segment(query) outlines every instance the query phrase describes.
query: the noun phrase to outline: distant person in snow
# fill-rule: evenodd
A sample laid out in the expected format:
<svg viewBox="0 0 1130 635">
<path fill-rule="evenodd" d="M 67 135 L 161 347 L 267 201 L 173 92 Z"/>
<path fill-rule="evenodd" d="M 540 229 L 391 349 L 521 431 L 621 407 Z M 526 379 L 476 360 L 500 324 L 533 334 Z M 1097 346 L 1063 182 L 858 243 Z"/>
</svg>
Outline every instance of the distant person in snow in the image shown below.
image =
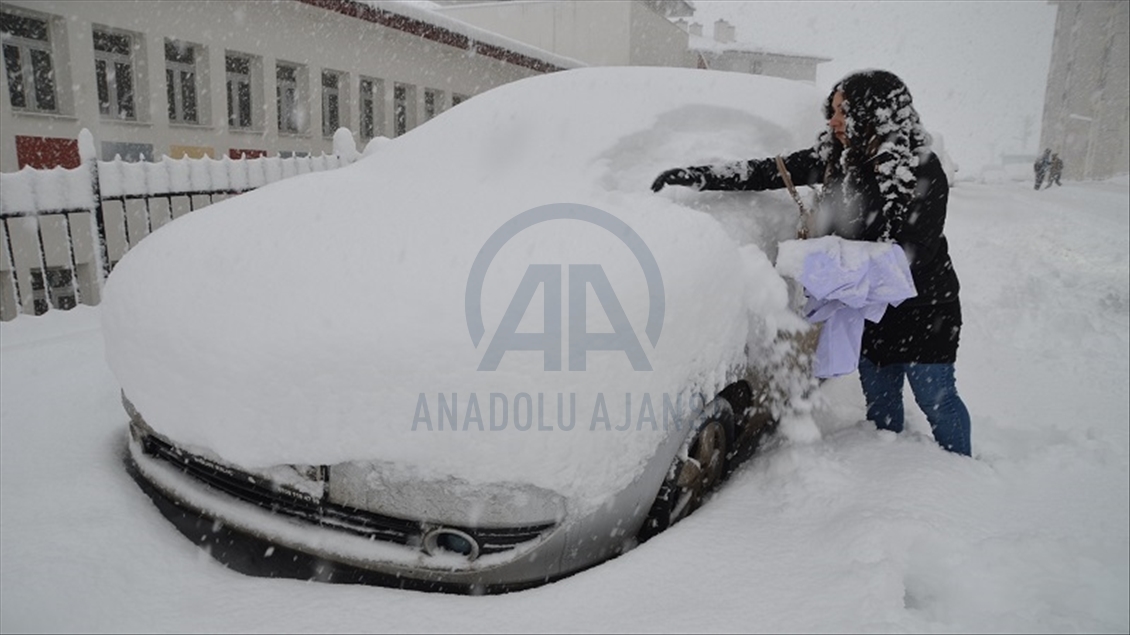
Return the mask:
<svg viewBox="0 0 1130 635">
<path fill-rule="evenodd" d="M 930 148 L 931 139 L 922 126 L 906 85 L 896 75 L 879 69 L 855 72 L 837 83 L 823 103 L 827 126 L 818 136 L 815 146 L 783 157 L 784 166 L 794 184 L 821 185 L 818 201 L 822 217 L 830 219 L 818 231 L 851 240 L 898 242 L 907 255 L 918 296 L 888 309 L 879 322 L 866 322 L 858 370 L 867 407 L 867 417 L 881 429 L 901 432 L 904 426 L 903 383 L 908 379 L 916 401 L 925 413 L 939 445 L 960 455 L 971 455 L 971 418 L 956 389 L 954 370 L 962 321 L 958 280 L 943 232 L 950 188 L 942 165 Z M 767 190 L 787 187 L 773 157 L 722 164 L 676 168 L 661 172 L 651 186 L 656 192 L 671 184 L 702 190 Z"/>
<path fill-rule="evenodd" d="M 1048 175 L 1048 182 L 1047 187 L 1051 187 L 1052 183 L 1061 186 L 1061 179 L 1063 167 L 1063 162 L 1057 153 L 1053 153 L 1051 157 Z"/>
<path fill-rule="evenodd" d="M 1035 189 L 1039 191 L 1051 166 L 1052 161 L 1050 148 L 1045 150 L 1043 154 L 1034 162 L 1035 182 Z"/>
</svg>

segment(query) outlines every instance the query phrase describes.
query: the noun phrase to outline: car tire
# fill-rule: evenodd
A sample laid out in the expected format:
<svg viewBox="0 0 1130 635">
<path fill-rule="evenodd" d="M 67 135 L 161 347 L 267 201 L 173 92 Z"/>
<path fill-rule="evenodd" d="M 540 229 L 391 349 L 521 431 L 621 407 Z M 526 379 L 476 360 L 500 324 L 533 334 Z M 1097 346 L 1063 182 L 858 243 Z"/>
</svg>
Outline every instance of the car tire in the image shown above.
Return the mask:
<svg viewBox="0 0 1130 635">
<path fill-rule="evenodd" d="M 742 380 L 729 386 L 718 395 L 732 404 L 734 436 L 734 440 L 729 449 L 727 472 L 731 472 L 746 461 L 752 458 L 767 435 L 776 428 L 777 423 L 763 390 L 757 395 L 748 381 Z"/>
<path fill-rule="evenodd" d="M 703 421 L 688 442 L 686 457 L 676 457 L 637 535 L 638 542 L 642 543 L 693 513 L 728 475 L 730 460 L 730 449 L 733 445 L 735 437 L 732 409 L 727 401 L 719 396 L 714 413 Z"/>
</svg>

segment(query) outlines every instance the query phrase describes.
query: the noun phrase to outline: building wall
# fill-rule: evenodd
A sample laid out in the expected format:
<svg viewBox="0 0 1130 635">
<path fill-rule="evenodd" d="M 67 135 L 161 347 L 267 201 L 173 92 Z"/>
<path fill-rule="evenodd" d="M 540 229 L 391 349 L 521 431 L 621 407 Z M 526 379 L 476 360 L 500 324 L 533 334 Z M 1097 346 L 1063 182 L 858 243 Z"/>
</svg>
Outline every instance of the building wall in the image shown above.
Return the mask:
<svg viewBox="0 0 1130 635">
<path fill-rule="evenodd" d="M 12 108 L 7 77 L 0 73 L 0 172 L 17 170 L 16 136 L 74 140 L 83 127 L 90 129 L 103 152 L 151 147 L 154 154 L 226 156 L 234 150 L 249 150 L 249 154 L 318 153 L 332 150 L 332 135 L 322 134 L 322 70 L 342 72 L 340 125 L 352 129 L 361 148 L 367 140 L 359 137 L 360 78 L 381 79 L 376 136 L 394 136 L 394 85 L 407 87 L 409 128 L 426 119 L 425 92 L 435 91 L 434 108 L 438 113 L 452 105 L 453 95 L 469 96 L 543 71 L 489 57 L 302 2 L 226 2 L 206 0 L 187 2 L 155 2 L 124 0 L 15 0 L 0 3 L 3 11 L 50 18 L 59 114 L 38 114 Z M 92 33 L 95 25 L 134 34 L 136 121 L 121 121 L 99 113 Z M 169 123 L 165 51 L 166 38 L 197 44 L 203 54 L 196 66 L 200 120 L 198 124 Z M 252 86 L 253 125 L 249 131 L 228 126 L 225 53 L 229 51 L 253 55 Z M 280 132 L 277 123 L 276 62 L 297 63 L 303 70 L 299 82 L 302 127 L 299 133 Z"/>
<path fill-rule="evenodd" d="M 823 60 L 741 51 L 732 50 L 721 52 L 703 52 L 711 69 L 771 76 L 815 83 L 818 63 Z"/>
<path fill-rule="evenodd" d="M 688 49 L 688 34 L 680 28 L 642 2 L 629 2 L 629 24 L 630 32 L 628 58 L 628 65 L 644 66 L 694 67 L 697 58 Z"/>
<path fill-rule="evenodd" d="M 686 33 L 643 3 L 632 0 L 572 0 L 553 2 L 534 0 L 513 0 L 469 5 L 446 5 L 441 9 L 444 14 L 524 43 L 596 66 L 690 66 Z"/>
<path fill-rule="evenodd" d="M 1064 177 L 1070 179 L 1099 179 L 1130 172 L 1130 50 L 1127 45 L 1130 26 L 1130 3 L 1123 1 L 1057 1 L 1058 12 L 1041 129 L 1041 147 L 1059 153 L 1064 162 Z"/>
<path fill-rule="evenodd" d="M 594 65 L 627 65 L 629 60 L 628 31 L 629 3 L 621 0 L 602 2 L 549 2 L 516 0 L 508 2 L 476 4 L 466 6 L 449 5 L 442 8 L 444 14 L 521 42 Z"/>
</svg>

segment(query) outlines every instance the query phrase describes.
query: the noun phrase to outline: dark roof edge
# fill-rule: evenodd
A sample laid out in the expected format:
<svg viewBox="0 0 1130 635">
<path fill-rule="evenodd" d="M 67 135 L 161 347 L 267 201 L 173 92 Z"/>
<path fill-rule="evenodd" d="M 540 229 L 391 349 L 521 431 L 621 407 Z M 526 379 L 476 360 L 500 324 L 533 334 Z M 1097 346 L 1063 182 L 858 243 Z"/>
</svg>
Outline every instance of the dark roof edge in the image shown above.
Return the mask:
<svg viewBox="0 0 1130 635">
<path fill-rule="evenodd" d="M 691 46 L 690 50 L 697 53 L 711 53 L 715 54 L 732 53 L 740 53 L 798 59 L 814 61 L 818 63 L 824 63 L 832 61 L 832 58 L 796 53 L 790 53 L 778 52 L 768 49 L 748 49 L 736 47 L 730 48 L 718 48 L 696 47 Z"/>
<path fill-rule="evenodd" d="M 300 3 L 324 9 L 379 25 L 480 55 L 539 72 L 546 73 L 565 70 L 567 67 L 536 58 L 501 46 L 477 40 L 463 33 L 419 19 L 400 14 L 384 8 L 375 7 L 352 0 L 296 0 Z"/>
</svg>

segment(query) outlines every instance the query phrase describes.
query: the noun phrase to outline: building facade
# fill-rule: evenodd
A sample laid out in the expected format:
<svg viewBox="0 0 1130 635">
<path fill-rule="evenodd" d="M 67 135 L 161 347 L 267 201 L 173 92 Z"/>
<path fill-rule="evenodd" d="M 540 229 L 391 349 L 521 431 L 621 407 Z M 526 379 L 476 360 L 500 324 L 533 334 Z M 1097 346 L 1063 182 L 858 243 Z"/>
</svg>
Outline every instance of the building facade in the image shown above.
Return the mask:
<svg viewBox="0 0 1130 635">
<path fill-rule="evenodd" d="M 547 2 L 543 0 L 508 0 L 480 3 L 443 3 L 437 10 L 444 14 L 541 49 L 579 60 L 591 66 L 655 66 L 694 67 L 694 58 L 688 50 L 687 34 L 668 19 L 666 14 L 683 15 L 688 6 L 683 3 L 646 2 L 642 0 L 563 0 Z"/>
<path fill-rule="evenodd" d="M 5 71 L 0 80 L 0 171 L 11 172 L 24 167 L 77 166 L 77 135 L 83 127 L 92 131 L 102 160 L 171 157 L 250 157 L 330 152 L 336 128 L 350 128 L 361 148 L 371 137 L 395 137 L 473 95 L 511 81 L 582 64 L 401 3 L 365 3 L 352 0 L 284 0 L 276 2 L 101 0 L 6 0 L 0 3 Z"/>
<path fill-rule="evenodd" d="M 815 83 L 819 63 L 830 62 L 830 58 L 809 55 L 804 53 L 765 49 L 751 44 L 737 41 L 736 28 L 726 20 L 720 19 L 715 21 L 711 36 L 704 35 L 702 24 L 680 18 L 674 22 L 689 33 L 689 46 L 696 59 L 699 68 L 770 76 Z"/>
<path fill-rule="evenodd" d="M 701 57 L 703 68 L 759 75 L 765 75 L 806 82 L 815 83 L 819 64 L 830 61 L 830 58 L 826 58 L 796 53 L 796 54 L 767 50 L 747 45 L 731 44 L 727 45 L 716 42 L 709 42 L 702 38 L 692 38 L 692 50 Z"/>
<path fill-rule="evenodd" d="M 452 0 L 441 0 L 437 11 L 539 48 L 580 60 L 592 66 L 622 66 L 631 65 L 687 67 L 773 76 L 814 83 L 818 65 L 831 59 L 799 53 L 770 50 L 737 41 L 735 27 L 724 20 L 714 22 L 712 36 L 703 36 L 702 24 L 691 22 L 695 8 L 683 0 L 501 0 L 463 3 Z"/>
<path fill-rule="evenodd" d="M 1047 148 L 1058 154 L 1064 163 L 1063 176 L 1069 179 L 1101 179 L 1130 172 L 1130 49 L 1127 42 L 1130 29 L 1130 4 L 1124 0 L 1066 0 L 1052 2 L 1058 6 L 1052 58 L 1049 70 L 1041 129 L 1041 149 Z"/>
</svg>

